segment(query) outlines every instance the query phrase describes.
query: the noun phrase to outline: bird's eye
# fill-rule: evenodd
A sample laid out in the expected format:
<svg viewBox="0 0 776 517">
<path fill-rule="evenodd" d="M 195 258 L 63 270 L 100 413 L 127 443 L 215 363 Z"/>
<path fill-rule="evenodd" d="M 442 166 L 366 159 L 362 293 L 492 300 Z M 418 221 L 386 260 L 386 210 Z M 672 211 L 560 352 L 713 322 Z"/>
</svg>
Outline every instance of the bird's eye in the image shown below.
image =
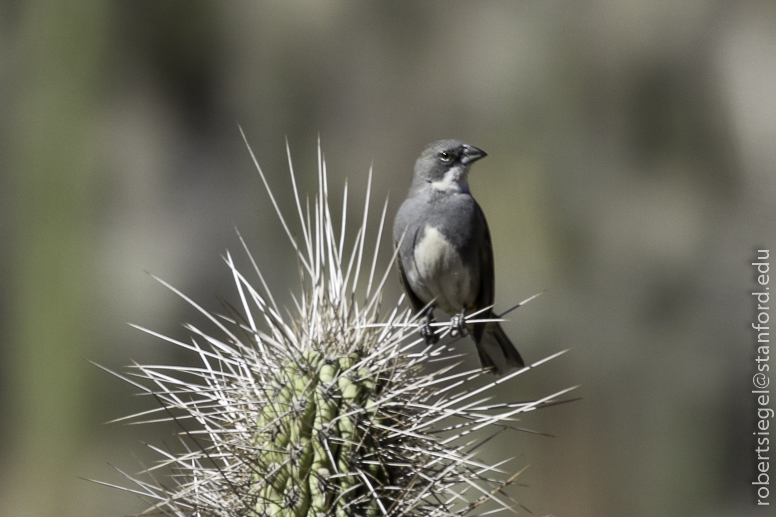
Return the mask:
<svg viewBox="0 0 776 517">
<path fill-rule="evenodd" d="M 451 157 L 450 153 L 443 151 L 444 152 L 440 152 L 439 155 L 438 155 L 441 161 L 446 162 L 450 161 Z"/>
</svg>

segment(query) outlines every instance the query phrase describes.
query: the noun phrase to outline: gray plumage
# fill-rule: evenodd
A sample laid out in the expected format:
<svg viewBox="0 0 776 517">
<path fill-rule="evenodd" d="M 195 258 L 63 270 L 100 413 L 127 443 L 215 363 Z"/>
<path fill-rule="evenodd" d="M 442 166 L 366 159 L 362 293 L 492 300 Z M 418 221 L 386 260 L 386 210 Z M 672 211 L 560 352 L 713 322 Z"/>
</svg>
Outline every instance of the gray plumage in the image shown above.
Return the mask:
<svg viewBox="0 0 776 517">
<path fill-rule="evenodd" d="M 469 191 L 468 174 L 472 163 L 487 155 L 482 150 L 455 140 L 442 140 L 428 145 L 417 160 L 409 193 L 395 217 L 393 232 L 395 246 L 400 246 L 397 260 L 402 284 L 411 305 L 416 312 L 432 302 L 427 318 L 424 336 L 429 343 L 435 339 L 428 322 L 435 306 L 454 316 L 463 313 L 470 314 L 493 304 L 495 283 L 492 245 L 486 217 Z M 473 323 L 471 330 L 482 366 L 499 375 L 507 372 L 510 368 L 524 366 L 523 360 L 498 323 Z M 493 316 L 489 308 L 476 319 L 486 319 Z"/>
</svg>

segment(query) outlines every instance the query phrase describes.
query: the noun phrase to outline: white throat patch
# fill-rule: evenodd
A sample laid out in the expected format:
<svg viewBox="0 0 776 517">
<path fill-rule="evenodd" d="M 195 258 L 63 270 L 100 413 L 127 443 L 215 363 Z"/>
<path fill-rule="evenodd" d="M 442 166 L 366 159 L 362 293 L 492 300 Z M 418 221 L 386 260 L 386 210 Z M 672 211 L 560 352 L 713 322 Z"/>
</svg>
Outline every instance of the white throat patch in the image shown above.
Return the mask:
<svg viewBox="0 0 776 517">
<path fill-rule="evenodd" d="M 447 171 L 442 179 L 431 183 L 433 188 L 439 191 L 447 193 L 469 193 L 468 176 L 468 169 L 461 167 L 454 167 Z"/>
</svg>

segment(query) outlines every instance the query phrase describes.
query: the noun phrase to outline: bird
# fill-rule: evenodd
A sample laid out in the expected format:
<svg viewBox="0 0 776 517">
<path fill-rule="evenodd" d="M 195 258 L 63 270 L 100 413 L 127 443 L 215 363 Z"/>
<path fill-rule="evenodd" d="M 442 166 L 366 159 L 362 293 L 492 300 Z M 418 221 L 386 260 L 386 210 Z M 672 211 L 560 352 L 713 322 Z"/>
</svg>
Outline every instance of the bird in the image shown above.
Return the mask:
<svg viewBox="0 0 776 517">
<path fill-rule="evenodd" d="M 467 326 L 464 317 L 480 310 L 477 319 L 491 319 L 495 294 L 494 258 L 490 232 L 484 213 L 470 192 L 468 176 L 472 164 L 488 155 L 483 150 L 457 140 L 447 139 L 428 144 L 415 162 L 414 173 L 407 197 L 394 218 L 393 237 L 401 283 L 411 307 L 421 319 L 420 333 L 429 345 L 439 340 L 431 325 L 434 320 L 434 310 L 438 308 L 451 315 L 451 335 L 467 335 L 470 328 L 482 368 L 496 375 L 502 375 L 514 368 L 523 368 L 524 361 L 498 322 L 476 322 Z"/>
</svg>

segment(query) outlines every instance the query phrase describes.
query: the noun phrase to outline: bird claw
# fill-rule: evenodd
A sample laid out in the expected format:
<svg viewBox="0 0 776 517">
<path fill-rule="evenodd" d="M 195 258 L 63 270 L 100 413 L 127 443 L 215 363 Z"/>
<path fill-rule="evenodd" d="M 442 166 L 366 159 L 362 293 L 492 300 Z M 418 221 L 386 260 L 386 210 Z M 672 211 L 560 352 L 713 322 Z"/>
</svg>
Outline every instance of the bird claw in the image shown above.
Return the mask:
<svg viewBox="0 0 776 517">
<path fill-rule="evenodd" d="M 464 313 L 462 313 L 453 316 L 450 321 L 450 332 L 452 337 L 460 336 L 465 337 L 468 333 L 468 328 L 466 325 Z"/>
<path fill-rule="evenodd" d="M 426 344 L 431 345 L 435 344 L 439 341 L 439 337 L 431 326 L 430 324 L 430 320 L 426 320 L 420 327 L 420 333 L 424 340 L 425 340 Z"/>
<path fill-rule="evenodd" d="M 421 335 L 425 341 L 427 345 L 432 345 L 436 344 L 439 340 L 439 336 L 435 332 L 432 326 L 431 327 L 431 322 L 434 321 L 433 312 L 433 307 L 431 307 L 425 315 L 423 319 L 419 330 Z"/>
</svg>

